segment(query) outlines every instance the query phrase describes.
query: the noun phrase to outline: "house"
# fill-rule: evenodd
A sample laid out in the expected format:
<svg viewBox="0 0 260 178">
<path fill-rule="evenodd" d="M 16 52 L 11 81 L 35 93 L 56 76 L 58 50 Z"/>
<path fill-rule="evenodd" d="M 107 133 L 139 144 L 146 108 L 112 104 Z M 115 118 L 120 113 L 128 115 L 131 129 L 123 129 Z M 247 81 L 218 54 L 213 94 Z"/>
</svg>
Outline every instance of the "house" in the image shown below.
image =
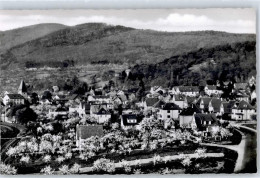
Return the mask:
<svg viewBox="0 0 260 178">
<path fill-rule="evenodd" d="M 196 125 L 196 127 L 198 131 L 202 131 L 204 136 L 210 136 L 210 131 L 213 129 L 211 128 L 217 124 L 217 119 L 215 114 L 208 114 L 200 113 L 196 113 L 195 115 L 194 113 L 194 118 Z"/>
<path fill-rule="evenodd" d="M 92 114 L 91 116 L 95 118 L 97 123 L 101 124 L 109 122 L 111 118 L 111 113 L 107 110 L 103 108 L 102 108 L 97 112 Z"/>
<path fill-rule="evenodd" d="M 17 105 L 26 103 L 25 102 L 25 98 L 20 94 L 8 94 L 4 96 L 3 99 L 3 104 L 6 105 L 9 103 L 11 103 Z"/>
<path fill-rule="evenodd" d="M 19 94 L 26 98 L 27 96 L 27 88 L 25 84 L 24 80 L 21 80 L 18 90 L 18 94 Z"/>
<path fill-rule="evenodd" d="M 216 113 L 216 115 L 220 115 L 220 109 L 222 102 L 222 100 L 218 98 L 212 98 L 209 103 L 208 108 L 209 112 L 212 113 Z"/>
<path fill-rule="evenodd" d="M 171 119 L 178 120 L 179 114 L 181 112 L 181 108 L 177 105 L 174 103 L 166 103 L 159 111 L 158 116 L 159 114 L 159 119 L 164 120 L 171 118 Z"/>
<path fill-rule="evenodd" d="M 220 95 L 224 92 L 221 90 L 217 89 L 217 86 L 213 85 L 206 85 L 204 89 L 206 94 L 209 96 L 214 95 Z"/>
<path fill-rule="evenodd" d="M 55 116 L 60 116 L 62 118 L 67 118 L 69 110 L 66 108 L 59 108 L 55 109 L 49 109 L 48 117 L 52 119 L 54 119 L 57 117 Z"/>
<path fill-rule="evenodd" d="M 209 102 L 210 102 L 212 98 L 208 97 L 202 97 L 198 99 L 196 103 L 196 104 L 202 111 L 203 112 L 209 112 Z"/>
<path fill-rule="evenodd" d="M 195 96 L 199 95 L 199 88 L 196 86 L 180 86 L 179 88 L 180 94 L 187 96 L 191 96 L 195 97 Z"/>
<path fill-rule="evenodd" d="M 80 150 L 83 149 L 83 145 L 84 141 L 85 140 L 93 136 L 95 136 L 102 137 L 104 134 L 103 126 L 99 125 L 77 125 L 76 128 L 76 145 Z"/>
<path fill-rule="evenodd" d="M 232 109 L 231 119 L 238 120 L 251 120 L 251 116 L 253 115 L 256 115 L 256 108 L 252 106 L 247 102 L 243 100 L 238 103 L 234 104 L 234 105 Z"/>
<path fill-rule="evenodd" d="M 222 102 L 220 108 L 220 114 L 221 114 L 223 119 L 231 119 L 232 109 L 235 103 L 235 101 L 231 101 L 227 102 Z"/>
<path fill-rule="evenodd" d="M 235 91 L 234 96 L 236 99 L 236 100 L 240 101 L 245 100 L 243 101 L 249 102 L 249 96 L 248 95 L 244 93 L 239 91 L 240 92 L 236 92 Z"/>
<path fill-rule="evenodd" d="M 193 104 L 187 108 L 183 109 L 179 115 L 179 124 L 181 128 L 194 128 L 195 126 L 195 121 L 193 115 L 197 113 L 201 113 L 201 110 L 194 104 Z"/>
<path fill-rule="evenodd" d="M 132 129 L 134 129 L 136 125 L 137 126 L 141 121 L 143 119 L 139 116 L 135 114 L 124 114 L 120 116 L 121 124 L 121 128 L 125 130 Z"/>
<path fill-rule="evenodd" d="M 181 108 L 186 108 L 188 106 L 187 101 L 188 100 L 186 100 L 184 95 L 173 95 L 172 100 L 172 102 L 179 106 Z"/>
<path fill-rule="evenodd" d="M 177 86 L 173 87 L 170 91 L 169 89 L 169 93 L 176 95 L 180 94 L 179 86 Z"/>
</svg>

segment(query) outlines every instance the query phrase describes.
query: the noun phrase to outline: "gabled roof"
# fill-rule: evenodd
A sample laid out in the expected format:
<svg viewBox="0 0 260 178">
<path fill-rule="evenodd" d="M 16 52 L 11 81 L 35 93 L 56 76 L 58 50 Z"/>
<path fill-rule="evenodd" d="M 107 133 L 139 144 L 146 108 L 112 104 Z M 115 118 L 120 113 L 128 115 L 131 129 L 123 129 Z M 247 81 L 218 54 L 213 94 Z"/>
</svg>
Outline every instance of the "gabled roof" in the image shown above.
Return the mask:
<svg viewBox="0 0 260 178">
<path fill-rule="evenodd" d="M 94 113 L 98 113 L 99 112 L 101 108 L 107 109 L 107 105 L 105 104 L 92 104 L 94 105 L 90 105 L 90 110 Z"/>
<path fill-rule="evenodd" d="M 164 101 L 160 100 L 154 104 L 153 107 L 158 108 L 162 108 L 162 105 L 163 107 L 166 103 Z"/>
<path fill-rule="evenodd" d="M 202 100 L 204 104 L 204 108 L 208 108 L 209 102 L 210 102 L 212 98 L 208 97 L 203 97 L 199 98 L 199 99 L 196 104 L 198 104 L 198 106 L 201 102 Z"/>
<path fill-rule="evenodd" d="M 103 108 L 102 108 L 96 113 L 99 115 L 105 115 L 110 114 L 110 112 Z"/>
<path fill-rule="evenodd" d="M 82 139 L 86 139 L 91 137 L 92 136 L 99 136 L 99 137 L 103 136 L 104 132 L 103 130 L 103 126 L 99 125 L 90 126 L 86 125 L 77 125 L 76 129 L 77 135 L 77 140 L 81 138 Z"/>
<path fill-rule="evenodd" d="M 214 110 L 214 112 L 219 112 L 220 111 L 220 107 L 222 102 L 221 99 L 216 98 L 212 98 L 211 102 L 210 100 L 212 106 Z"/>
<path fill-rule="evenodd" d="M 18 94 L 7 94 L 7 96 L 11 99 L 24 99 L 24 97 L 22 95 Z"/>
<path fill-rule="evenodd" d="M 75 100 L 79 95 L 77 94 L 73 94 L 67 97 L 69 98 L 67 99 L 71 100 Z"/>
<path fill-rule="evenodd" d="M 21 82 L 19 86 L 18 91 L 25 92 L 27 92 L 27 88 L 25 84 L 24 80 L 21 80 Z"/>
<path fill-rule="evenodd" d="M 238 106 L 237 109 L 246 110 L 256 109 L 254 107 L 247 102 L 243 100 L 241 101 L 240 101 Z"/>
<path fill-rule="evenodd" d="M 192 97 L 188 96 L 186 98 L 188 105 L 192 104 L 196 99 L 196 97 Z"/>
<path fill-rule="evenodd" d="M 160 100 L 157 98 L 148 98 L 145 100 L 147 107 L 152 106 Z"/>
<path fill-rule="evenodd" d="M 177 105 L 173 103 L 166 103 L 162 109 L 165 110 L 181 110 L 181 108 Z"/>
<path fill-rule="evenodd" d="M 229 114 L 232 113 L 232 107 L 234 106 L 235 102 L 236 101 L 230 101 L 228 102 L 222 102 L 224 110 L 224 114 L 225 113 Z"/>
</svg>

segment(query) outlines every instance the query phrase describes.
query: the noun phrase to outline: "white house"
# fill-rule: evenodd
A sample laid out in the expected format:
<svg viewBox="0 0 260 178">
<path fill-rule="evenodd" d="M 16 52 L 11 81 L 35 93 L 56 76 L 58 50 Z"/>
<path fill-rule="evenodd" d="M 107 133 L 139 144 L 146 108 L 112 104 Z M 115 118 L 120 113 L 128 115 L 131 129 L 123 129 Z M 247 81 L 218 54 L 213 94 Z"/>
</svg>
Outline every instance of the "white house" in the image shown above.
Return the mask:
<svg viewBox="0 0 260 178">
<path fill-rule="evenodd" d="M 97 113 L 93 113 L 91 116 L 95 118 L 97 123 L 101 124 L 109 122 L 111 118 L 111 113 L 105 109 L 103 108 L 101 108 Z"/>
<path fill-rule="evenodd" d="M 206 94 L 210 96 L 213 95 L 219 95 L 223 93 L 223 91 L 216 88 L 218 87 L 214 85 L 206 85 L 204 89 Z"/>
<path fill-rule="evenodd" d="M 158 116 L 159 114 L 159 119 L 164 120 L 171 119 L 178 120 L 180 112 L 181 112 L 181 108 L 177 105 L 173 103 L 166 103 L 166 104 L 162 106 L 162 107 L 159 111 Z"/>
<path fill-rule="evenodd" d="M 3 98 L 3 104 L 5 105 L 9 103 L 16 104 L 16 105 L 20 104 L 24 104 L 25 102 L 25 98 L 20 94 L 6 94 Z"/>
<path fill-rule="evenodd" d="M 124 114 L 120 116 L 121 124 L 121 128 L 125 130 L 132 129 L 133 129 L 140 123 L 141 119 L 139 118 L 138 117 L 136 114 Z"/>
<path fill-rule="evenodd" d="M 249 102 L 244 101 L 240 101 L 240 102 L 235 104 L 232 109 L 232 111 L 231 118 L 235 120 L 251 120 L 251 116 L 254 115 L 256 115 L 256 108 L 255 108 L 248 103 Z"/>
<path fill-rule="evenodd" d="M 196 86 L 180 86 L 179 89 L 180 92 L 179 93 L 186 96 L 191 96 L 195 97 L 195 96 L 199 95 L 199 88 Z"/>
</svg>

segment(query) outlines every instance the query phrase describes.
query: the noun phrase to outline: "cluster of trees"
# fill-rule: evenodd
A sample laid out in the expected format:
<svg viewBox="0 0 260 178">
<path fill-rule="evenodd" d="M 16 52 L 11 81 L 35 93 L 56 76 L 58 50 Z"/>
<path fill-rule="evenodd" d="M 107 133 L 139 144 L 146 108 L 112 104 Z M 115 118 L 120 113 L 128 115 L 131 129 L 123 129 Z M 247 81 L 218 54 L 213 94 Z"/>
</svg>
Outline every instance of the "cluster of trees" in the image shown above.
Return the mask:
<svg viewBox="0 0 260 178">
<path fill-rule="evenodd" d="M 21 124 L 26 124 L 30 121 L 36 121 L 37 117 L 38 117 L 36 113 L 27 105 L 14 105 L 9 108 L 8 117 L 11 116 L 15 116 L 16 118 L 16 122 L 20 123 Z"/>
<path fill-rule="evenodd" d="M 132 68 L 132 76 L 127 78 L 134 80 L 138 76 L 143 75 L 144 82 L 151 85 L 161 85 L 167 87 L 177 85 L 204 85 L 207 83 L 216 84 L 216 80 L 222 81 L 233 80 L 243 82 L 251 76 L 256 76 L 256 53 L 255 42 L 246 42 L 244 43 L 237 43 L 219 46 L 213 48 L 205 49 L 201 49 L 197 51 L 186 53 L 182 55 L 174 56 L 160 63 L 147 65 L 137 65 Z"/>
<path fill-rule="evenodd" d="M 33 61 L 26 61 L 25 63 L 25 67 L 28 68 L 39 68 L 47 66 L 48 67 L 56 68 L 60 67 L 63 68 L 70 67 L 74 66 L 75 63 L 74 60 L 66 60 L 62 61 L 45 61 L 41 62 Z"/>
</svg>

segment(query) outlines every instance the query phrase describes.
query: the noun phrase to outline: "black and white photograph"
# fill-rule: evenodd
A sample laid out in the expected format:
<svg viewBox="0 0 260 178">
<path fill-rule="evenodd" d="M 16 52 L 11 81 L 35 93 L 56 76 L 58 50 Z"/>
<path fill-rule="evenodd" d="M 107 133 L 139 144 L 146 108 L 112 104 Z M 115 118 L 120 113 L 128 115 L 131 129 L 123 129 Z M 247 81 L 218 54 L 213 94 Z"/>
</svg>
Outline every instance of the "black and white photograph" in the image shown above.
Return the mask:
<svg viewBox="0 0 260 178">
<path fill-rule="evenodd" d="M 169 9 L 56 9 L 34 10 L 0 10 L 0 114 L 1 148 L 0 175 L 92 175 L 181 174 L 224 174 L 257 173 L 257 99 L 256 80 L 257 76 L 256 63 L 256 8 L 182 8 Z"/>
</svg>

